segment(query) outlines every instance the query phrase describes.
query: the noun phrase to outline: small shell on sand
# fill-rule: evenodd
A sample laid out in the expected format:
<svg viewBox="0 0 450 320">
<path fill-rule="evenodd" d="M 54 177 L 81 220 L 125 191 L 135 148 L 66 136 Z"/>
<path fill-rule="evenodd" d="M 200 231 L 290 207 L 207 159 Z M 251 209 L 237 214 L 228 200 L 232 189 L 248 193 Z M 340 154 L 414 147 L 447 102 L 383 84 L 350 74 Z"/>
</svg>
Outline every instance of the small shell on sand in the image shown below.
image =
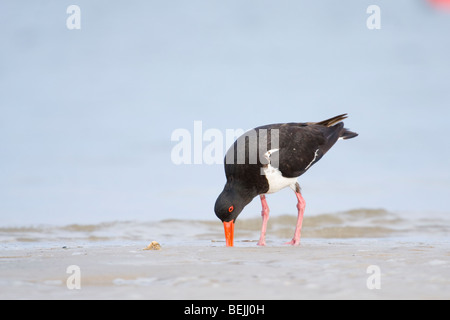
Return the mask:
<svg viewBox="0 0 450 320">
<path fill-rule="evenodd" d="M 142 250 L 161 250 L 161 246 L 158 242 L 154 241 L 152 241 L 147 247 Z"/>
</svg>

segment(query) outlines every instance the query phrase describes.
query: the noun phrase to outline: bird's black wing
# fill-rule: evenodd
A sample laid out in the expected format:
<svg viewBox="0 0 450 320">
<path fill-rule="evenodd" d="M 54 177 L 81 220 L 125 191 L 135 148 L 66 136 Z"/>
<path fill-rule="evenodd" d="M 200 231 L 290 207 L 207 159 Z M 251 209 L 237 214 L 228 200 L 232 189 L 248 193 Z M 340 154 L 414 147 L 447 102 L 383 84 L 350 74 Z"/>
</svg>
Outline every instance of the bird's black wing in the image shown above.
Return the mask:
<svg viewBox="0 0 450 320">
<path fill-rule="evenodd" d="M 331 122 L 327 120 L 320 123 L 294 123 L 274 124 L 258 127 L 249 131 L 237 139 L 228 151 L 224 160 L 225 166 L 225 172 L 228 184 L 233 184 L 233 180 L 237 180 L 248 189 L 256 189 L 258 193 L 265 192 L 269 187 L 263 173 L 263 168 L 269 165 L 279 169 L 284 177 L 297 177 L 304 173 L 326 153 L 334 144 L 340 136 L 346 132 L 342 122 L 329 126 Z"/>
<path fill-rule="evenodd" d="M 343 123 L 339 123 L 330 127 L 325 126 L 312 123 L 289 123 L 267 126 L 272 135 L 276 133 L 272 129 L 278 129 L 279 141 L 279 147 L 275 149 L 273 144 L 268 147 L 273 150 L 278 149 L 278 155 L 272 153 L 278 157 L 275 162 L 272 155 L 270 160 L 271 165 L 277 167 L 285 177 L 298 177 L 308 170 L 312 165 L 319 161 L 322 157 L 334 144 L 338 139 L 343 131 Z"/>
</svg>

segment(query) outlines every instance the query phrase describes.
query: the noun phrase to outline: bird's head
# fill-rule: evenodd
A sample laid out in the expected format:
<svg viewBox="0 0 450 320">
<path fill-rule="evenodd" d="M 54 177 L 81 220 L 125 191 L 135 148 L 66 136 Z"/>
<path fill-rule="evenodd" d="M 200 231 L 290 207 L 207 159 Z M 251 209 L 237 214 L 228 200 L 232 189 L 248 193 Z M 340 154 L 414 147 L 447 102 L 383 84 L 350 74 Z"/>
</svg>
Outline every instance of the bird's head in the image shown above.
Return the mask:
<svg viewBox="0 0 450 320">
<path fill-rule="evenodd" d="M 246 205 L 250 202 L 252 198 L 248 199 L 241 194 L 235 190 L 225 188 L 219 196 L 216 201 L 215 206 L 215 213 L 218 218 L 223 222 L 225 232 L 226 244 L 228 246 L 233 246 L 234 230 L 234 224 L 236 219 Z"/>
</svg>

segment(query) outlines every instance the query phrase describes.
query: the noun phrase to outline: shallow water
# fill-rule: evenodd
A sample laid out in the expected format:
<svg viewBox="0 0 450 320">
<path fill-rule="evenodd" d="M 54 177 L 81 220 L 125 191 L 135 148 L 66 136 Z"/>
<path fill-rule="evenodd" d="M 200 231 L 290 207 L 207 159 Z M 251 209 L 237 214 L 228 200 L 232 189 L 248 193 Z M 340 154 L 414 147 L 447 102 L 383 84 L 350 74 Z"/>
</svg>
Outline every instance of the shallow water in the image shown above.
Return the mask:
<svg viewBox="0 0 450 320">
<path fill-rule="evenodd" d="M 293 236 L 296 218 L 288 215 L 274 216 L 269 220 L 265 249 L 255 245 L 259 237 L 260 218 L 237 219 L 234 248 L 225 247 L 222 224 L 217 220 L 186 220 L 174 219 L 158 221 L 115 221 L 96 224 L 44 225 L 9 227 L 0 227 L 0 298 L 10 299 L 224 299 L 232 296 L 239 299 L 449 299 L 450 222 L 441 218 L 408 218 L 404 215 L 381 209 L 359 209 L 304 217 L 301 246 L 295 247 L 283 244 Z M 67 268 L 74 265 L 81 268 L 81 290 L 69 290 L 66 284 L 68 277 Z M 371 290 L 366 283 L 371 275 L 367 271 L 371 265 L 381 269 L 381 290 Z M 162 250 L 142 250 L 152 241 L 159 241 Z"/>
<path fill-rule="evenodd" d="M 84 245 L 106 243 L 123 243 L 142 242 L 142 244 L 155 240 L 165 244 L 174 245 L 182 245 L 188 243 L 192 245 L 206 245 L 223 242 L 223 228 L 219 220 L 190 220 L 169 219 L 158 221 L 114 221 L 95 224 L 75 224 L 55 226 L 49 225 L 42 225 L 7 227 L 0 227 L 0 248 L 11 248 L 41 246 L 72 246 L 80 243 Z M 305 216 L 302 231 L 302 239 L 331 239 L 384 238 L 432 239 L 450 241 L 450 221 L 438 217 L 432 218 L 415 218 L 407 219 L 404 215 L 391 212 L 381 209 L 357 209 L 341 212 L 329 213 L 312 216 Z M 290 239 L 294 232 L 296 217 L 292 215 L 280 215 L 269 218 L 267 237 L 268 245 L 277 244 Z M 258 239 L 261 222 L 261 218 L 243 218 L 236 221 L 235 238 L 237 245 L 254 245 Z"/>
</svg>

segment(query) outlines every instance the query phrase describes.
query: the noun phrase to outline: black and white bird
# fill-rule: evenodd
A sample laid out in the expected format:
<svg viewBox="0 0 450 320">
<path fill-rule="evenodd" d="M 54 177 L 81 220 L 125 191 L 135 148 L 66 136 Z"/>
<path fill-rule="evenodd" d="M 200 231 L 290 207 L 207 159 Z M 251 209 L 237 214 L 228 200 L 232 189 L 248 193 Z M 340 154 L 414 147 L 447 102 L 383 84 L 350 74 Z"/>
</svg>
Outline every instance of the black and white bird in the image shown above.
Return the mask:
<svg viewBox="0 0 450 320">
<path fill-rule="evenodd" d="M 235 220 L 249 202 L 259 194 L 262 205 L 262 224 L 261 233 L 258 245 L 262 246 L 266 244 L 265 237 L 269 215 L 269 208 L 264 195 L 274 193 L 284 188 L 289 187 L 294 191 L 297 198 L 298 217 L 293 239 L 286 244 L 296 245 L 300 243 L 301 230 L 305 205 L 305 201 L 301 194 L 297 178 L 307 171 L 310 167 L 320 160 L 327 151 L 335 144 L 338 139 L 348 139 L 356 137 L 358 134 L 345 128 L 342 120 L 348 117 L 346 113 L 326 120 L 318 122 L 272 124 L 258 127 L 240 136 L 229 149 L 225 157 L 225 173 L 227 181 L 223 190 L 217 199 L 215 205 L 216 216 L 223 222 L 227 246 L 233 246 Z"/>
</svg>

